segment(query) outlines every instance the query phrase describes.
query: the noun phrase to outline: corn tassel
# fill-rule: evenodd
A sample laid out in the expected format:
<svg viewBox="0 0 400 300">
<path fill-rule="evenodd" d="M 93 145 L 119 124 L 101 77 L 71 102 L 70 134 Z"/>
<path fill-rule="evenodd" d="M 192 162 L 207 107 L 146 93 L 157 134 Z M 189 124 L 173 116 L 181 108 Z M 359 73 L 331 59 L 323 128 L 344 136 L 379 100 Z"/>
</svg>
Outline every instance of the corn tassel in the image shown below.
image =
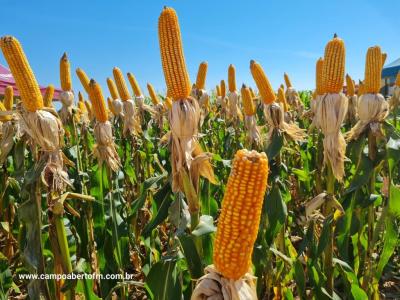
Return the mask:
<svg viewBox="0 0 400 300">
<path fill-rule="evenodd" d="M 0 45 L 5 58 L 9 66 L 14 78 L 21 97 L 22 103 L 25 109 L 31 112 L 34 112 L 43 108 L 43 99 L 37 82 L 33 72 L 18 40 L 11 36 L 6 36 L 1 39 Z"/>
<path fill-rule="evenodd" d="M 235 69 L 234 65 L 230 64 L 228 70 L 228 86 L 229 90 L 231 93 L 235 91 L 236 91 L 236 82 Z"/>
<path fill-rule="evenodd" d="M 260 64 L 252 60 L 250 63 L 250 67 L 252 75 L 255 81 L 260 93 L 262 101 L 266 104 L 270 104 L 275 101 L 276 97 L 271 85 L 265 73 Z"/>
<path fill-rule="evenodd" d="M 70 68 L 70 63 L 67 56 L 67 53 L 64 53 L 60 60 L 60 77 L 61 87 L 63 91 L 70 91 L 72 90 L 72 86 Z"/>
<path fill-rule="evenodd" d="M 113 70 L 114 79 L 120 96 L 122 101 L 125 101 L 131 99 L 131 95 L 130 94 L 127 86 L 122 73 L 120 69 L 117 67 L 116 66 Z"/>
<path fill-rule="evenodd" d="M 13 94 L 13 87 L 11 86 L 7 86 L 5 90 L 4 97 L 4 106 L 7 111 L 11 111 L 13 108 L 14 101 Z"/>
<path fill-rule="evenodd" d="M 381 76 L 383 64 L 382 63 L 382 57 L 381 50 L 379 46 L 370 47 L 367 52 L 366 58 L 365 75 L 365 93 L 375 94 L 379 93 L 381 85 Z"/>
<path fill-rule="evenodd" d="M 255 106 L 253 101 L 253 97 L 251 95 L 250 89 L 244 85 L 243 85 L 241 89 L 241 93 L 243 104 L 243 109 L 246 116 L 252 116 L 254 115 L 256 111 Z"/>
<path fill-rule="evenodd" d="M 117 88 L 115 84 L 115 83 L 112 78 L 107 78 L 107 83 L 111 96 L 113 100 L 118 99 L 119 99 L 119 96 Z"/>
<path fill-rule="evenodd" d="M 153 105 L 156 106 L 160 103 L 159 99 L 153 87 L 149 82 L 147 85 L 148 91 L 152 101 Z"/>
<path fill-rule="evenodd" d="M 350 98 L 351 97 L 355 95 L 355 89 L 354 82 L 351 77 L 347 74 L 346 75 L 346 80 L 347 94 Z"/>
<path fill-rule="evenodd" d="M 173 100 L 176 101 L 185 99 L 189 97 L 191 90 L 191 85 L 185 61 L 178 18 L 174 9 L 165 7 L 164 8 L 159 18 L 158 28 L 161 57 L 164 74 L 168 91 L 170 92 Z"/>
<path fill-rule="evenodd" d="M 43 99 L 44 103 L 44 106 L 49 108 L 53 107 L 54 89 L 54 87 L 51 83 L 46 89 Z"/>
<path fill-rule="evenodd" d="M 139 85 L 135 77 L 132 73 L 127 73 L 127 76 L 130 83 L 134 92 L 135 96 L 135 97 L 139 97 L 143 95 Z"/>
<path fill-rule="evenodd" d="M 292 85 L 289 77 L 287 73 L 284 73 L 284 80 L 287 88 L 293 87 L 292 86 Z"/>
<path fill-rule="evenodd" d="M 316 94 L 319 95 L 323 95 L 325 92 L 323 84 L 323 66 L 324 62 L 323 58 L 319 58 L 317 61 L 316 66 Z"/>
<path fill-rule="evenodd" d="M 196 88 L 200 90 L 206 89 L 205 88 L 205 84 L 207 72 L 208 66 L 207 62 L 202 62 L 199 66 L 196 81 Z"/>
<path fill-rule="evenodd" d="M 345 45 L 343 40 L 337 37 L 336 33 L 333 38 L 326 46 L 324 55 L 323 72 L 323 86 L 324 92 L 329 93 L 340 93 L 343 87 L 345 70 Z"/>
<path fill-rule="evenodd" d="M 89 90 L 89 82 L 90 82 L 89 78 L 85 72 L 85 71 L 80 68 L 77 68 L 76 71 L 76 73 L 80 81 L 86 92 L 87 94 Z"/>
<path fill-rule="evenodd" d="M 257 153 L 256 151 L 238 150 L 233 161 L 233 166 L 227 183 L 226 190 L 222 204 L 222 209 L 218 224 L 214 247 L 213 259 L 216 269 L 226 278 L 238 280 L 248 272 L 251 266 L 251 261 L 254 243 L 257 236 L 265 191 L 268 177 L 268 160 L 265 153 Z"/>
<path fill-rule="evenodd" d="M 96 80 L 91 79 L 89 85 L 89 97 L 92 103 L 92 106 L 93 112 L 97 120 L 98 121 L 103 123 L 107 121 L 108 119 L 108 115 L 104 99 L 100 85 L 95 81 Z"/>
</svg>

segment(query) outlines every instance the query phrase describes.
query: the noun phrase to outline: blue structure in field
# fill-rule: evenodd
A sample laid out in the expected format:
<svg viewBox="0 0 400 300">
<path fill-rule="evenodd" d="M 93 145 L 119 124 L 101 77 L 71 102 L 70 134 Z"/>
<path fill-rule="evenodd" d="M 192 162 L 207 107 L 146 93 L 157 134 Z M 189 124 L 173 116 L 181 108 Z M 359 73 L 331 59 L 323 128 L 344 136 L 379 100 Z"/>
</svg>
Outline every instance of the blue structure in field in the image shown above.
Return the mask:
<svg viewBox="0 0 400 300">
<path fill-rule="evenodd" d="M 383 94 L 387 96 L 392 94 L 393 88 L 396 78 L 397 75 L 400 71 L 400 58 L 385 66 L 384 67 L 382 71 L 382 80 L 384 85 L 381 91 Z"/>
</svg>

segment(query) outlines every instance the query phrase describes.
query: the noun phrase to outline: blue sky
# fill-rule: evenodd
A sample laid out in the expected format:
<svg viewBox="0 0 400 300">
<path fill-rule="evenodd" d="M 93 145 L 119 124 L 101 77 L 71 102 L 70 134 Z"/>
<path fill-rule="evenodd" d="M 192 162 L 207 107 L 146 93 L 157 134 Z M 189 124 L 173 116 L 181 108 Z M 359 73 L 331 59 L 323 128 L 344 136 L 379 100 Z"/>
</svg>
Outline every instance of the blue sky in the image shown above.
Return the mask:
<svg viewBox="0 0 400 300">
<path fill-rule="evenodd" d="M 238 86 L 244 83 L 254 85 L 249 69 L 249 60 L 254 59 L 260 62 L 276 89 L 283 80 L 283 73 L 288 72 L 294 85 L 299 89 L 313 89 L 314 83 L 315 61 L 323 54 L 324 46 L 335 32 L 345 40 L 347 52 L 346 71 L 355 79 L 363 78 L 365 53 L 369 46 L 379 45 L 388 53 L 387 64 L 400 57 L 400 1 L 370 1 L 366 0 L 348 1 L 231 1 L 227 0 L 215 1 L 171 1 L 167 0 L 131 1 L 76 1 L 25 1 L 3 0 L 0 35 L 10 34 L 15 36 L 21 41 L 33 69 L 40 84 L 45 85 L 52 83 L 59 87 L 59 59 L 65 50 L 68 54 L 72 64 L 74 90 L 83 90 L 73 70 L 80 66 L 92 77 L 101 83 L 106 95 L 106 77 L 111 75 L 113 66 L 119 66 L 125 73 L 129 71 L 134 73 L 147 95 L 146 82 L 151 82 L 160 93 L 165 90 L 158 45 L 157 24 L 159 15 L 164 5 L 176 8 L 180 22 L 185 54 L 190 76 L 194 82 L 199 63 L 205 59 L 209 64 L 206 86 L 211 89 L 222 79 L 226 79 L 228 66 L 231 62 L 236 66 Z M 0 63 L 4 64 L 4 58 L 0 54 Z"/>
</svg>

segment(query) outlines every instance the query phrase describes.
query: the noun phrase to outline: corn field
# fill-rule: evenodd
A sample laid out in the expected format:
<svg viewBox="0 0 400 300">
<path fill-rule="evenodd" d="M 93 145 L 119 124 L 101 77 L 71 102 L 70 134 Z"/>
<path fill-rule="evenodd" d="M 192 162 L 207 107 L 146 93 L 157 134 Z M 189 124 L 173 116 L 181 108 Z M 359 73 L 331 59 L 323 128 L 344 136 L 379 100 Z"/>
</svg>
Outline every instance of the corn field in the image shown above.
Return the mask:
<svg viewBox="0 0 400 300">
<path fill-rule="evenodd" d="M 159 46 L 167 93 L 158 93 L 150 83 L 141 83 L 122 66 L 112 69 L 104 87 L 78 66 L 73 67 L 73 58 L 64 53 L 59 62 L 60 77 L 42 94 L 21 43 L 13 36 L 1 37 L 1 50 L 15 80 L 16 88 L 8 87 L 0 105 L 0 299 L 7 299 L 274 299 L 400 299 L 400 126 L 397 121 L 400 98 L 400 76 L 398 74 L 393 96 L 386 98 L 381 94 L 381 72 L 387 56 L 378 45 L 366 49 L 365 77 L 357 85 L 345 67 L 345 42 L 336 34 L 321 47 L 321 57 L 315 65 L 315 90 L 297 91 L 288 74 L 283 74 L 281 87 L 272 87 L 261 61 L 250 61 L 248 70 L 254 81 L 240 84 L 236 82 L 234 64 L 227 66 L 227 78 L 217 83 L 207 82 L 208 63 L 202 61 L 196 74 L 187 74 L 178 18 L 175 9 L 164 7 L 158 21 Z M 53 102 L 55 86 L 61 86 L 60 105 Z M 78 76 L 81 86 L 72 86 L 72 76 Z"/>
</svg>

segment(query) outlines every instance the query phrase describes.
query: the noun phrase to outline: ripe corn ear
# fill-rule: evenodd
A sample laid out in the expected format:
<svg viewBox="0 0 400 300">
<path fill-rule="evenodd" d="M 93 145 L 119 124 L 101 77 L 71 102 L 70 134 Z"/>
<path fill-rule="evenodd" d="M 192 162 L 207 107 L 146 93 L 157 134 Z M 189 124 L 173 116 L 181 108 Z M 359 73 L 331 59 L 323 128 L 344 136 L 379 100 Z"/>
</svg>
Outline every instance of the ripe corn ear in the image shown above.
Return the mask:
<svg viewBox="0 0 400 300">
<path fill-rule="evenodd" d="M 221 90 L 219 85 L 216 85 L 216 93 L 217 97 L 220 97 L 221 95 Z"/>
<path fill-rule="evenodd" d="M 148 91 L 152 101 L 153 105 L 157 106 L 159 103 L 160 102 L 156 93 L 153 87 L 149 82 L 147 85 Z"/>
<path fill-rule="evenodd" d="M 234 65 L 230 64 L 228 70 L 228 87 L 230 92 L 232 92 L 236 91 L 236 82 L 235 69 Z"/>
<path fill-rule="evenodd" d="M 345 70 L 345 45 L 343 40 L 339 38 L 335 35 L 333 39 L 329 41 L 325 48 L 323 68 L 323 88 L 324 92 L 329 93 L 340 93 L 343 87 Z"/>
<path fill-rule="evenodd" d="M 128 89 L 122 73 L 120 69 L 118 67 L 114 67 L 113 72 L 115 82 L 120 96 L 122 101 L 127 101 L 125 100 L 131 99 L 131 96 Z"/>
<path fill-rule="evenodd" d="M 85 72 L 85 71 L 80 68 L 77 68 L 76 71 L 76 73 L 80 81 L 86 92 L 87 93 L 89 93 L 89 82 L 90 82 L 89 78 Z"/>
<path fill-rule="evenodd" d="M 354 96 L 355 92 L 355 88 L 354 83 L 351 77 L 347 74 L 346 75 L 346 81 L 347 91 L 347 95 L 350 97 Z"/>
<path fill-rule="evenodd" d="M 281 88 L 279 88 L 278 91 L 278 99 L 280 103 L 282 103 L 285 113 L 286 112 L 288 111 L 288 105 L 285 94 L 284 90 Z"/>
<path fill-rule="evenodd" d="M 11 86 L 7 86 L 5 90 L 4 97 L 4 106 L 7 111 L 8 111 L 12 110 L 14 102 L 13 93 L 13 87 Z"/>
<path fill-rule="evenodd" d="M 112 80 L 114 79 L 108 78 L 107 79 L 107 85 L 109 89 L 111 96 L 113 100 L 115 99 L 119 99 L 119 96 L 117 88 L 114 81 Z"/>
<path fill-rule="evenodd" d="M 64 53 L 60 60 L 60 77 L 61 87 L 63 91 L 70 91 L 72 90 L 72 86 L 70 70 L 70 63 L 67 56 L 67 53 Z"/>
<path fill-rule="evenodd" d="M 208 63 L 206 62 L 202 62 L 199 66 L 196 81 L 196 88 L 200 90 L 206 89 L 205 88 L 205 84 L 207 72 L 208 67 Z"/>
<path fill-rule="evenodd" d="M 369 93 L 374 94 L 379 93 L 381 84 L 382 62 L 382 57 L 381 50 L 379 46 L 370 47 L 367 52 L 366 58 L 365 73 L 365 93 Z"/>
<path fill-rule="evenodd" d="M 52 107 L 53 107 L 54 88 L 54 87 L 51 83 L 46 89 L 43 99 L 44 103 L 44 106 L 49 108 Z"/>
<path fill-rule="evenodd" d="M 170 97 L 166 97 L 165 100 L 165 104 L 166 106 L 169 110 L 172 109 L 172 101 Z"/>
<path fill-rule="evenodd" d="M 89 97 L 92 103 L 92 106 L 93 112 L 95 116 L 98 121 L 103 123 L 107 121 L 108 119 L 108 115 L 104 99 L 100 85 L 94 80 L 92 79 L 89 84 Z"/>
<path fill-rule="evenodd" d="M 400 70 L 397 74 L 395 84 L 396 86 L 400 86 Z"/>
<path fill-rule="evenodd" d="M 262 99 L 265 104 L 270 104 L 275 101 L 276 97 L 271 85 L 263 69 L 260 64 L 252 60 L 250 63 L 250 67 L 252 75 L 255 81 Z"/>
<path fill-rule="evenodd" d="M 251 261 L 254 243 L 257 237 L 264 196 L 266 189 L 268 174 L 268 160 L 265 153 L 257 153 L 256 151 L 238 150 L 233 161 L 233 166 L 227 183 L 226 190 L 222 204 L 222 209 L 218 224 L 214 247 L 213 259 L 216 269 L 226 278 L 237 280 L 246 274 L 249 270 L 251 266 Z"/>
<path fill-rule="evenodd" d="M 221 96 L 223 99 L 226 97 L 226 85 L 224 80 L 221 80 L 220 84 L 220 88 Z"/>
<path fill-rule="evenodd" d="M 177 15 L 174 9 L 166 7 L 165 6 L 159 18 L 158 28 L 161 57 L 164 74 L 168 91 L 170 91 L 172 98 L 174 101 L 186 99 L 190 94 L 191 90 L 191 86 L 189 77 L 186 66 L 183 49 L 179 24 Z"/>
<path fill-rule="evenodd" d="M 284 80 L 287 88 L 293 87 L 292 86 L 292 85 L 289 77 L 287 73 L 284 73 Z"/>
<path fill-rule="evenodd" d="M 252 96 L 251 95 L 250 89 L 244 85 L 243 85 L 241 89 L 241 95 L 243 103 L 243 107 L 245 115 L 248 116 L 252 116 L 254 115 L 256 111 Z"/>
<path fill-rule="evenodd" d="M 143 95 L 139 85 L 135 77 L 132 73 L 127 73 L 127 76 L 136 97 L 139 97 Z"/>
<path fill-rule="evenodd" d="M 10 36 L 1 37 L 0 45 L 1 49 L 13 75 L 24 107 L 27 111 L 34 112 L 43 108 L 43 99 L 38 84 L 20 43 L 15 37 Z"/>
<path fill-rule="evenodd" d="M 325 92 L 323 84 L 323 66 L 324 62 L 323 58 L 319 58 L 317 61 L 316 66 L 316 91 L 317 95 L 323 95 Z"/>
</svg>

